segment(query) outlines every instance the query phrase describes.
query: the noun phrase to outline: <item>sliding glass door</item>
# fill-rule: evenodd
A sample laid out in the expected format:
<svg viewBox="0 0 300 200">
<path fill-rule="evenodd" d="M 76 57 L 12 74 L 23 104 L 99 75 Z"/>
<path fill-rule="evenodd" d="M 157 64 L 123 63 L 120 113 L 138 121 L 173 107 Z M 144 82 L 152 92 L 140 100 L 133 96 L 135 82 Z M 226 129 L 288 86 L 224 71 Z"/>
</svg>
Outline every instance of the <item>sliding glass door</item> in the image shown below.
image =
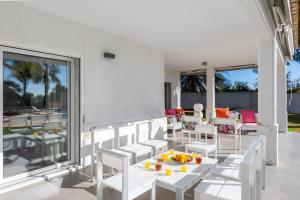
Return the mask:
<svg viewBox="0 0 300 200">
<path fill-rule="evenodd" d="M 3 48 L 2 55 L 2 101 L 1 112 L 3 129 L 0 133 L 2 142 L 2 153 L 0 165 L 2 164 L 2 179 L 8 179 L 12 177 L 25 176 L 40 172 L 53 166 L 60 164 L 72 162 L 74 149 L 72 124 L 73 120 L 72 106 L 74 105 L 73 100 L 73 69 L 74 59 L 59 56 L 14 49 L 7 49 Z"/>
</svg>

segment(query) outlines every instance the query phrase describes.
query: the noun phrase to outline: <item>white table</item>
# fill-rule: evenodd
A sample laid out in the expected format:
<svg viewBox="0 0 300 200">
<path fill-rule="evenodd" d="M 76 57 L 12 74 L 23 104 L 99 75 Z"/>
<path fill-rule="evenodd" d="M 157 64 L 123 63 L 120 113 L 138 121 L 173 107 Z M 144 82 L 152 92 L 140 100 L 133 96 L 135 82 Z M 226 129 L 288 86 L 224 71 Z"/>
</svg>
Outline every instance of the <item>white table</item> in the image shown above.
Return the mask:
<svg viewBox="0 0 300 200">
<path fill-rule="evenodd" d="M 161 171 L 155 171 L 155 164 L 156 158 L 154 157 L 149 159 L 130 167 L 138 172 L 143 172 L 148 173 L 154 176 L 156 180 L 156 185 L 176 193 L 176 200 L 184 200 L 184 193 L 199 181 L 209 172 L 211 168 L 215 166 L 219 162 L 215 159 L 202 157 L 202 163 L 199 165 L 196 164 L 194 160 L 189 163 L 181 164 L 171 160 L 167 162 L 164 162 Z M 165 176 L 165 169 L 169 168 L 173 171 L 171 176 Z M 149 170 L 145 170 L 144 163 L 148 161 L 151 163 L 151 167 Z M 186 166 L 188 170 L 184 173 L 180 171 L 181 166 Z M 177 153 L 183 153 L 181 152 L 174 152 Z"/>
<path fill-rule="evenodd" d="M 26 139 L 35 143 L 35 152 L 36 156 L 42 157 L 41 161 L 49 161 L 47 160 L 55 161 L 55 159 L 58 159 L 63 156 L 67 155 L 67 151 L 66 153 L 64 147 L 66 140 L 66 136 L 59 134 L 54 134 L 44 133 L 43 136 L 39 136 L 27 135 L 25 137 Z"/>
</svg>

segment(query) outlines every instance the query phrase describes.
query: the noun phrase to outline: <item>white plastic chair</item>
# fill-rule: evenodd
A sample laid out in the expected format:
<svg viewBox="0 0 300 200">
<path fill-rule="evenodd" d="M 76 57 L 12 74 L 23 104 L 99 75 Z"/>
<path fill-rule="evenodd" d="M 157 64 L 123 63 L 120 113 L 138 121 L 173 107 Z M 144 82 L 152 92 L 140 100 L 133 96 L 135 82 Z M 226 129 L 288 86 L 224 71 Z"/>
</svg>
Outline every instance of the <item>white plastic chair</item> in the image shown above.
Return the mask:
<svg viewBox="0 0 300 200">
<path fill-rule="evenodd" d="M 176 132 L 177 130 L 181 130 L 182 128 L 182 123 L 181 121 L 177 121 L 176 116 L 174 115 L 166 115 L 167 120 L 168 118 L 167 122 L 168 120 L 167 128 L 168 130 L 172 130 L 172 132 L 174 140 L 176 140 Z"/>
<path fill-rule="evenodd" d="M 152 147 L 153 151 L 153 154 L 156 155 L 159 153 L 159 149 L 162 153 L 163 152 L 167 151 L 168 143 L 169 142 L 161 140 L 153 139 L 151 137 L 151 132 L 150 123 L 148 122 L 143 122 L 145 123 L 141 123 L 137 124 L 138 143 L 144 145 Z"/>
<path fill-rule="evenodd" d="M 188 136 L 188 142 L 191 142 L 191 136 L 194 135 L 195 135 L 196 139 L 198 140 L 201 136 L 201 132 L 195 128 L 195 130 L 193 130 L 187 129 L 183 127 L 182 131 L 181 132 L 181 142 L 183 145 L 184 141 L 184 137 L 186 133 Z M 195 123 L 196 125 L 197 126 L 201 124 L 201 117 L 197 116 L 183 116 L 183 123 Z"/>
<path fill-rule="evenodd" d="M 248 151 L 245 156 L 241 164 L 241 182 L 231 180 L 220 177 L 215 176 L 210 174 L 206 176 L 202 182 L 196 187 L 195 192 L 195 200 L 255 200 L 255 177 L 254 158 L 252 152 Z"/>
<path fill-rule="evenodd" d="M 214 120 L 216 124 L 221 125 L 226 125 L 233 126 L 234 128 L 234 132 L 235 133 L 231 134 L 218 133 L 218 147 L 222 146 L 221 145 L 221 138 L 233 138 L 234 140 L 234 150 L 236 154 L 237 146 L 237 142 L 239 146 L 239 150 L 241 150 L 241 143 L 242 143 L 241 139 L 242 139 L 241 135 L 242 125 L 241 123 L 237 123 L 235 118 L 231 119 L 232 118 L 215 118 Z M 237 141 L 238 139 L 238 143 Z"/>
<path fill-rule="evenodd" d="M 129 163 L 132 164 L 132 154 L 128 152 L 117 149 L 116 150 L 115 141 L 115 132 L 114 128 L 105 128 L 101 129 L 93 129 L 91 130 L 92 134 L 94 134 L 95 139 L 94 144 L 95 142 L 95 156 L 97 156 L 97 153 L 99 149 L 103 148 L 108 149 L 114 152 L 116 152 L 123 155 L 128 157 L 129 159 Z M 105 148 L 104 146 L 105 144 Z"/>
<path fill-rule="evenodd" d="M 156 188 L 155 183 L 155 178 L 147 173 L 140 172 L 140 173 L 136 170 L 134 171 L 130 170 L 128 163 L 128 157 L 113 151 L 104 149 L 100 149 L 97 158 L 97 200 L 103 200 L 103 190 L 106 186 L 114 189 L 122 193 L 122 200 L 129 200 L 134 199 L 139 196 L 150 190 L 151 190 L 151 200 L 155 200 L 155 192 Z M 118 171 L 122 171 L 122 173 L 116 175 L 103 180 L 103 165 L 113 168 L 118 169 Z"/>
<path fill-rule="evenodd" d="M 198 125 L 196 128 L 198 132 L 207 135 L 207 134 L 212 135 L 213 139 L 213 143 L 208 143 L 207 139 L 205 142 L 195 142 L 187 144 L 185 144 L 185 148 L 186 152 L 191 152 L 204 153 L 207 158 L 208 156 L 208 154 L 212 152 L 215 152 L 215 158 L 217 158 L 217 127 L 216 127 L 212 125 Z M 201 139 L 201 136 L 200 137 Z"/>
<path fill-rule="evenodd" d="M 150 157 L 152 156 L 152 147 L 140 144 L 137 143 L 137 136 L 136 129 L 134 125 L 130 125 L 132 126 L 120 127 L 116 133 L 117 143 L 117 149 L 131 153 L 133 156 L 133 163 L 137 163 L 139 161 L 138 159 L 140 156 L 147 155 Z M 121 140 L 122 138 L 126 139 L 126 143 L 125 145 L 121 145 L 122 141 Z"/>
</svg>

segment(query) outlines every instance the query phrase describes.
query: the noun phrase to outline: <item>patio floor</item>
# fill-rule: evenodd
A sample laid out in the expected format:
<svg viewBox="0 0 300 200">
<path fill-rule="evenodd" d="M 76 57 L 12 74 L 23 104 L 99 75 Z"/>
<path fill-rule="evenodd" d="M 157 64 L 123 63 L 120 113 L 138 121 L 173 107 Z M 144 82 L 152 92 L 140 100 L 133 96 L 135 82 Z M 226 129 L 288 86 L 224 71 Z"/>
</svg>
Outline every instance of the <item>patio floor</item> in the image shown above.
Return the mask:
<svg viewBox="0 0 300 200">
<path fill-rule="evenodd" d="M 267 176 L 266 189 L 263 193 L 263 199 L 268 200 L 297 200 L 300 196 L 300 148 L 299 150 L 300 142 L 300 134 L 279 134 L 279 163 L 277 167 L 267 166 Z M 40 200 L 77 200 L 81 199 L 88 200 L 95 200 L 95 187 L 92 186 L 90 181 L 86 177 L 79 174 L 80 173 L 75 173 L 62 177 L 55 178 L 49 181 L 45 181 L 41 183 L 32 185 L 0 195 L 0 200 L 17 200 L 21 199 Z M 228 153 L 232 153 L 233 142 L 229 139 L 225 139 L 222 142 L 222 148 L 219 152 L 219 159 L 222 160 Z M 164 189 L 158 188 L 157 191 L 157 199 L 175 199 L 175 194 Z M 255 138 L 253 134 L 250 133 L 242 136 L 242 148 L 246 149 Z M 109 189 L 104 191 L 106 199 L 112 200 L 116 199 L 120 199 L 120 194 Z M 174 148 L 178 150 L 183 150 L 183 145 L 171 141 L 169 144 L 170 148 Z M 185 194 L 185 199 L 189 200 L 193 200 L 193 188 Z M 138 199 L 140 200 L 149 199 L 149 194 L 146 194 Z"/>
</svg>

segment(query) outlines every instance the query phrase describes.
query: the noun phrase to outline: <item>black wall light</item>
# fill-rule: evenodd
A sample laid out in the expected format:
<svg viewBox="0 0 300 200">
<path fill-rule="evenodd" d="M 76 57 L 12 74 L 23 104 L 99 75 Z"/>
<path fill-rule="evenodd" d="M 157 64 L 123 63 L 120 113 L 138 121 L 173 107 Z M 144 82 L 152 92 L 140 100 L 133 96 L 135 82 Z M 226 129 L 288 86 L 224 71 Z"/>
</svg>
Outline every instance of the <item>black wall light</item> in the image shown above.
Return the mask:
<svg viewBox="0 0 300 200">
<path fill-rule="evenodd" d="M 104 52 L 103 56 L 105 57 L 103 58 L 114 59 L 115 59 L 115 54 L 107 52 Z"/>
</svg>

